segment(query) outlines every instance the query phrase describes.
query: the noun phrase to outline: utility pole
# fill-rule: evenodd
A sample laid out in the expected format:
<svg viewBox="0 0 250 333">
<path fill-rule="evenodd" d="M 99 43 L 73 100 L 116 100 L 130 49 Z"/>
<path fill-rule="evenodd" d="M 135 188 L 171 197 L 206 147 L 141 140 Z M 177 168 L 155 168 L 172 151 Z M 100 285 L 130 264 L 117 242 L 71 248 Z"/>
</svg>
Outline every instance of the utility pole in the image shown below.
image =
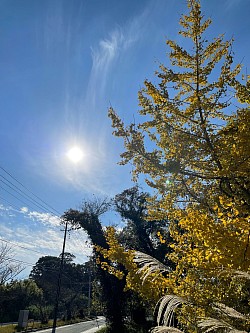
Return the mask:
<svg viewBox="0 0 250 333">
<path fill-rule="evenodd" d="M 68 222 L 67 221 L 65 225 L 64 238 L 62 252 L 60 265 L 57 284 L 57 289 L 56 300 L 54 308 L 54 317 L 53 322 L 52 333 L 55 333 L 56 329 L 57 316 L 58 310 L 58 306 L 60 294 L 61 284 L 61 279 L 63 267 L 64 262 L 64 258 L 66 239 Z"/>
<path fill-rule="evenodd" d="M 89 276 L 88 291 L 88 316 L 90 316 L 90 312 L 91 300 L 91 271 L 89 267 Z"/>
</svg>

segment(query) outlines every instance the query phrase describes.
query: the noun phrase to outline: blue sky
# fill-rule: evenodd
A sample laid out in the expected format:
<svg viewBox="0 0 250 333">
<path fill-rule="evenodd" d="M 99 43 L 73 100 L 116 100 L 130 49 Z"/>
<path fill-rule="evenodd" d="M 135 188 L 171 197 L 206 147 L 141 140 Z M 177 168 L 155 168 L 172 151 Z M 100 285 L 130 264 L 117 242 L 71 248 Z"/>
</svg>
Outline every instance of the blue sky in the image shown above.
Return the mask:
<svg viewBox="0 0 250 333">
<path fill-rule="evenodd" d="M 125 121 L 133 120 L 138 109 L 137 93 L 146 78 L 154 80 L 154 72 L 161 61 L 167 64 L 165 38 L 177 40 L 181 43 L 178 33 L 178 17 L 187 11 L 184 0 L 34 0 L 0 0 L 0 156 L 0 171 L 0 238 L 11 242 L 17 259 L 32 264 L 43 254 L 58 255 L 61 250 L 63 234 L 58 225 L 58 219 L 51 215 L 51 207 L 61 214 L 69 208 L 78 208 L 83 200 L 93 196 L 112 196 L 131 186 L 130 175 L 130 167 L 118 166 L 119 154 L 122 150 L 122 142 L 112 136 L 112 131 L 107 114 L 108 107 L 112 105 Z M 209 30 L 210 37 L 214 37 L 221 33 L 225 33 L 227 38 L 235 37 L 234 49 L 236 61 L 244 63 L 249 69 L 249 57 L 250 47 L 249 38 L 250 24 L 249 20 L 250 0 L 202 0 L 202 7 L 206 16 L 212 18 L 213 22 Z M 79 263 L 83 262 L 91 252 L 84 233 L 72 233 L 67 244 L 67 250 L 75 254 Z M 22 184 L 49 205 L 41 209 L 9 187 L 5 177 L 21 190 Z M 75 145 L 81 147 L 85 156 L 79 164 L 71 163 L 66 155 L 69 149 Z M 107 215 L 105 219 L 106 224 L 119 222 L 114 215 Z M 30 267 L 28 264 L 23 276 L 27 276 Z"/>
</svg>

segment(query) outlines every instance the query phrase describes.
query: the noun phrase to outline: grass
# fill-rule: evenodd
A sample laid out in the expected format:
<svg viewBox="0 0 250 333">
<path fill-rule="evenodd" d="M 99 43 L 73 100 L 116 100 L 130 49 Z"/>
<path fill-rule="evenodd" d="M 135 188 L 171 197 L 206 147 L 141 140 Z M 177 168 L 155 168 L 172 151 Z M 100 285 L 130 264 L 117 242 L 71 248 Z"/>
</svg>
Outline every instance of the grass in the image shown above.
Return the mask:
<svg viewBox="0 0 250 333">
<path fill-rule="evenodd" d="M 100 329 L 95 333 L 106 333 L 107 329 L 108 328 L 104 327 Z"/>
<path fill-rule="evenodd" d="M 16 332 L 15 327 L 16 329 L 16 325 L 8 325 L 4 326 L 0 326 L 0 333 L 11 333 Z"/>
<path fill-rule="evenodd" d="M 145 332 L 145 329 L 137 327 L 133 327 L 133 325 L 129 325 L 125 327 L 125 333 L 141 333 Z M 109 331 L 108 327 L 106 326 L 101 328 L 95 333 L 108 333 Z M 147 331 L 148 333 L 148 328 Z"/>
</svg>

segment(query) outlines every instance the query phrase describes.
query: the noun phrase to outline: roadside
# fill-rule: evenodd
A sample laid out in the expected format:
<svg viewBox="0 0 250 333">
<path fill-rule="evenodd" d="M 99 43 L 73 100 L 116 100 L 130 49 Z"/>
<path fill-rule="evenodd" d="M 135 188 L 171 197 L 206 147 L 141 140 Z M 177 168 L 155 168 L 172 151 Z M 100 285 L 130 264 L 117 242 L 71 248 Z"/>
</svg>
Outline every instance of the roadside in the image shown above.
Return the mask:
<svg viewBox="0 0 250 333">
<path fill-rule="evenodd" d="M 101 325 L 101 326 L 89 329 L 89 330 L 82 332 L 83 333 L 93 333 L 97 332 L 101 329 L 105 327 L 107 325 Z"/>
<path fill-rule="evenodd" d="M 106 326 L 107 325 L 102 325 L 98 327 L 98 326 L 92 328 L 85 331 L 80 332 L 82 333 L 95 333 L 97 332 Z M 40 330 L 36 332 L 43 333 L 51 333 L 51 328 L 44 330 L 40 331 Z M 63 326 L 59 328 L 64 328 L 64 326 Z"/>
<path fill-rule="evenodd" d="M 94 320 L 88 320 L 70 324 L 62 325 L 57 326 L 56 331 L 58 333 L 91 333 L 97 332 L 99 329 L 105 326 L 105 318 L 103 317 L 99 317 Z M 27 329 L 22 329 L 24 330 L 18 332 L 22 333 L 36 332 L 41 333 L 51 333 L 52 329 L 52 326 L 42 328 L 40 327 L 31 327 Z M 17 333 L 16 325 L 3 325 L 5 326 L 0 326 L 0 333 Z"/>
<path fill-rule="evenodd" d="M 85 331 L 82 333 L 94 333 L 98 331 L 102 328 L 106 326 L 107 325 L 103 325 L 98 328 L 99 327 L 97 327 L 89 329 L 91 330 Z"/>
</svg>

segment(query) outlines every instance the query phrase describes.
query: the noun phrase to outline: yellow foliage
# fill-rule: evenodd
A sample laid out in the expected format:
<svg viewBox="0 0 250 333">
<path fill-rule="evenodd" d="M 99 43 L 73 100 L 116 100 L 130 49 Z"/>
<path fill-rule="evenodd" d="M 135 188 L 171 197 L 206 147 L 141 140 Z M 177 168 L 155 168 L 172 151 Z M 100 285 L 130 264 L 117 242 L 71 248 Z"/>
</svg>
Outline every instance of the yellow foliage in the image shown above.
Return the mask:
<svg viewBox="0 0 250 333">
<path fill-rule="evenodd" d="M 121 155 L 123 164 L 132 162 L 134 166 L 134 177 L 144 173 L 146 183 L 156 191 L 154 197 L 150 199 L 149 220 L 169 219 L 173 252 L 168 256 L 176 265 L 176 269 L 167 277 L 155 277 L 142 284 L 133 260 L 133 252 L 125 251 L 115 240 L 114 232 L 108 231 L 107 235 L 110 239 L 110 252 L 106 255 L 116 262 L 122 263 L 128 271 L 127 280 L 127 287 L 137 291 L 143 297 L 155 299 L 164 292 L 170 292 L 185 297 L 197 306 L 193 308 L 186 306 L 179 313 L 181 320 L 188 328 L 188 332 L 196 332 L 187 322 L 195 322 L 201 314 L 209 314 L 211 302 L 220 301 L 244 311 L 249 311 L 244 290 L 245 281 L 235 281 L 228 275 L 221 274 L 225 271 L 235 270 L 250 271 L 250 113 L 249 105 L 250 97 L 250 81 L 248 76 L 245 82 L 239 80 L 240 64 L 233 65 L 232 40 L 224 42 L 224 36 L 220 35 L 209 43 L 206 39 L 205 33 L 212 20 L 204 20 L 198 0 L 188 1 L 189 14 L 181 17 L 180 24 L 182 28 L 180 35 L 190 40 L 192 47 L 187 51 L 174 41 L 168 40 L 167 44 L 170 49 L 169 57 L 172 67 L 168 68 L 162 65 L 156 74 L 160 82 L 156 85 L 148 81 L 139 93 L 140 114 L 144 120 L 140 124 L 126 127 L 112 108 L 109 113 L 116 135 L 124 140 L 125 152 Z M 159 233 L 160 242 L 165 241 Z"/>
<path fill-rule="evenodd" d="M 142 299 L 156 303 L 161 296 L 166 292 L 168 283 L 161 275 L 154 274 L 142 284 L 142 278 L 143 272 L 138 274 L 138 268 L 134 261 L 134 257 L 135 255 L 134 251 L 129 250 L 127 251 L 120 245 L 116 237 L 115 230 L 113 227 L 108 227 L 106 231 L 106 238 L 109 249 L 104 249 L 98 246 L 95 246 L 96 251 L 102 254 L 103 258 L 108 258 L 112 263 L 111 265 L 106 262 L 101 262 L 102 268 L 109 271 L 109 273 L 114 275 L 118 278 L 123 278 L 124 272 L 118 269 L 117 268 L 118 264 L 122 265 L 128 273 L 126 276 L 126 290 L 130 289 L 138 293 L 142 298 Z"/>
</svg>

